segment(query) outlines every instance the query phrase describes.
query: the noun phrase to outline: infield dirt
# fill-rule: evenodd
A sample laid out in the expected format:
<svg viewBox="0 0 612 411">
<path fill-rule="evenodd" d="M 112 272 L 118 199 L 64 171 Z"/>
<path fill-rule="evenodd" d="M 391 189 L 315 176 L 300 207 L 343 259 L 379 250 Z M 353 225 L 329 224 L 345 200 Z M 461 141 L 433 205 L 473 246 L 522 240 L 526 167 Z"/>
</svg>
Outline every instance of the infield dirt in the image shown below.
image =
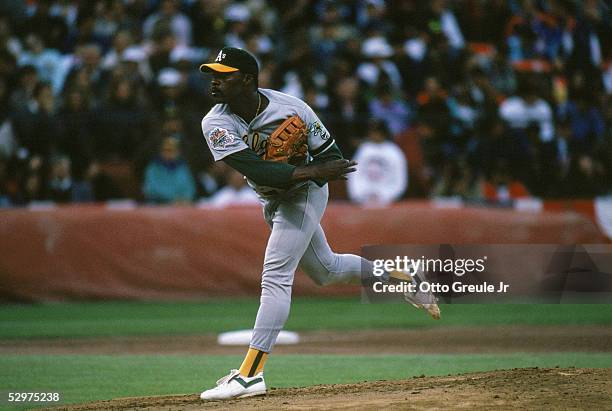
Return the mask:
<svg viewBox="0 0 612 411">
<path fill-rule="evenodd" d="M 406 380 L 366 382 L 355 384 L 321 385 L 302 388 L 271 389 L 267 396 L 223 402 L 204 403 L 195 395 L 125 398 L 59 408 L 53 410 L 165 410 L 170 411 L 208 409 L 236 410 L 273 409 L 301 410 L 306 409 L 347 410 L 400 409 L 453 409 L 478 410 L 541 409 L 552 410 L 585 409 L 601 410 L 612 409 L 612 369 L 548 369 L 528 368 L 467 374 L 443 377 L 418 377 Z"/>
</svg>

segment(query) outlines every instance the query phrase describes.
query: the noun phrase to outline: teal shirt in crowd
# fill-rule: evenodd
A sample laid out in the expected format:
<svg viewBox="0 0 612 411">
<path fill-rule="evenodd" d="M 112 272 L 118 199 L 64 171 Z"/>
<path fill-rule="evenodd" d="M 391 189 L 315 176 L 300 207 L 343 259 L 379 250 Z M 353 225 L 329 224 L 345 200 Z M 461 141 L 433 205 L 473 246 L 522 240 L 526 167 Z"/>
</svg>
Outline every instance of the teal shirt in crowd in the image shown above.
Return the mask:
<svg viewBox="0 0 612 411">
<path fill-rule="evenodd" d="M 173 163 L 168 163 L 157 159 L 148 164 L 146 169 L 143 190 L 146 201 L 152 203 L 170 203 L 183 200 L 193 201 L 196 190 L 194 179 L 187 165 L 183 160 L 179 160 Z"/>
</svg>

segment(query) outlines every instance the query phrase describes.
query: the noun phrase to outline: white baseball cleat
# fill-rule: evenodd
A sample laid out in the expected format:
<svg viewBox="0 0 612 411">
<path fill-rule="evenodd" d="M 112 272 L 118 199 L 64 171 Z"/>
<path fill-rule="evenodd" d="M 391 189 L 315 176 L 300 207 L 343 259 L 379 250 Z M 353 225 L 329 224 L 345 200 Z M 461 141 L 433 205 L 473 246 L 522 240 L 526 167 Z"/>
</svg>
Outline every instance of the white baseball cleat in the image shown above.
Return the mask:
<svg viewBox="0 0 612 411">
<path fill-rule="evenodd" d="M 266 394 L 266 385 L 263 376 L 263 371 L 252 377 L 245 377 L 240 375 L 239 371 L 234 369 L 226 376 L 217 381 L 216 387 L 205 391 L 200 394 L 200 399 L 209 401 L 220 400 L 226 400 L 256 396 Z"/>
<path fill-rule="evenodd" d="M 414 292 L 404 292 L 404 300 L 414 306 L 415 308 L 425 310 L 434 320 L 439 320 L 441 316 L 439 308 L 437 304 L 437 299 L 431 291 L 424 292 L 420 291 L 419 284 L 425 281 L 422 271 L 418 271 L 412 276 L 406 273 L 398 271 L 394 271 L 390 273 L 391 277 L 404 281 L 414 283 L 416 291 Z"/>
</svg>

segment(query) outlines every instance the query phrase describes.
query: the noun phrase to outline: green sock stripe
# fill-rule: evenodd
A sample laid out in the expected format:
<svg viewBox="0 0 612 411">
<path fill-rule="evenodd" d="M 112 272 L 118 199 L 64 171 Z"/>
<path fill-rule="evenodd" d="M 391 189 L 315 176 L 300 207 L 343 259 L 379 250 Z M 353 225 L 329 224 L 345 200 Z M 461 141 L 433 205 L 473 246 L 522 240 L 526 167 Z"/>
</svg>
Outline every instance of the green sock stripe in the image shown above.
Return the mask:
<svg viewBox="0 0 612 411">
<path fill-rule="evenodd" d="M 248 374 L 248 377 L 250 377 L 254 376 L 258 366 L 260 362 L 262 357 L 263 357 L 264 353 L 263 351 L 258 351 L 258 352 L 254 360 L 250 370 Z"/>
</svg>

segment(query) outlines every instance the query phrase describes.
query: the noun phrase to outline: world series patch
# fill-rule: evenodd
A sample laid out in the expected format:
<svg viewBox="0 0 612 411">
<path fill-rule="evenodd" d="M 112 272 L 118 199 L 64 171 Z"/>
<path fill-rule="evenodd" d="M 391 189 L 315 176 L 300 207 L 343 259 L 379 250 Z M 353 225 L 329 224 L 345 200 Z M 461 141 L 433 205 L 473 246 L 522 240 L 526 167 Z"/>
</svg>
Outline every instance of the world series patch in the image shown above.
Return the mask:
<svg viewBox="0 0 612 411">
<path fill-rule="evenodd" d="M 225 149 L 229 145 L 234 144 L 235 138 L 227 129 L 221 128 L 214 128 L 212 132 L 209 135 L 209 139 L 213 148 L 216 149 Z"/>
<path fill-rule="evenodd" d="M 323 140 L 328 140 L 330 136 L 325 130 L 319 122 L 315 122 L 310 124 L 308 128 L 308 132 L 322 139 Z"/>
</svg>

